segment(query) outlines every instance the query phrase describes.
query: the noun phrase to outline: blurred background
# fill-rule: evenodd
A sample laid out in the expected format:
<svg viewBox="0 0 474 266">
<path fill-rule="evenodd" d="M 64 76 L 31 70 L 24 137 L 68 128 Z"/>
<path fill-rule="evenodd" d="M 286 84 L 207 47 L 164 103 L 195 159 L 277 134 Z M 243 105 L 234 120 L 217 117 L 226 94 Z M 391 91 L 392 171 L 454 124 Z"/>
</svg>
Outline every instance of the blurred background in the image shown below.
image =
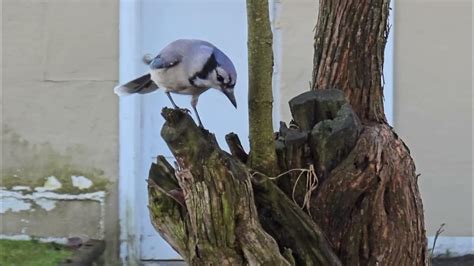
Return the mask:
<svg viewBox="0 0 474 266">
<path fill-rule="evenodd" d="M 119 99 L 113 92 L 113 87 L 148 71 L 143 57 L 157 54 L 167 43 L 179 38 L 196 38 L 208 40 L 218 46 L 234 61 L 239 75 L 236 90 L 239 107 L 236 111 L 218 91 L 208 91 L 200 98 L 199 111 L 204 124 L 222 143 L 225 134 L 232 131 L 238 133 L 247 148 L 247 37 L 245 0 L 3 0 L 1 26 L 2 51 L 1 92 L 0 97 L 2 132 L 1 138 L 0 227 L 0 241 L 33 239 L 66 243 L 73 237 L 106 240 L 105 265 L 179 259 L 150 225 L 147 208 L 146 181 L 149 166 L 157 154 L 171 155 L 159 135 L 162 122 L 160 108 L 171 105 L 162 91 L 146 96 L 135 96 Z M 445 222 L 444 231 L 436 245 L 436 254 L 464 255 L 474 253 L 473 216 L 472 128 L 472 1 L 394 0 L 391 21 L 392 27 L 386 51 L 385 74 L 385 110 L 389 121 L 410 149 L 416 164 L 425 211 L 426 229 L 431 243 L 438 227 Z M 274 38 L 275 69 L 274 82 L 274 122 L 289 121 L 288 100 L 309 88 L 312 70 L 313 40 L 318 8 L 318 0 L 272 0 L 270 5 Z M 190 108 L 188 96 L 175 96 L 178 105 Z"/>
</svg>

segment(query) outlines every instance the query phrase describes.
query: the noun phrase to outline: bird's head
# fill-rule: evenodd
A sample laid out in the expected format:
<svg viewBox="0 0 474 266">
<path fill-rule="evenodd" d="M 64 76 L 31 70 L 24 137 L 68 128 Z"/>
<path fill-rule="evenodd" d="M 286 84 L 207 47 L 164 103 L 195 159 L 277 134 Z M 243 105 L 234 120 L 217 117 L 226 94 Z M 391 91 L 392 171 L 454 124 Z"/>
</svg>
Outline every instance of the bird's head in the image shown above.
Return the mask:
<svg viewBox="0 0 474 266">
<path fill-rule="evenodd" d="M 218 50 L 213 54 L 215 54 L 217 65 L 209 74 L 208 80 L 209 79 L 213 85 L 212 87 L 219 90 L 226 95 L 233 105 L 237 108 L 237 105 L 234 93 L 234 89 L 236 82 L 237 78 L 237 74 L 234 66 L 230 59 L 223 53 Z"/>
</svg>

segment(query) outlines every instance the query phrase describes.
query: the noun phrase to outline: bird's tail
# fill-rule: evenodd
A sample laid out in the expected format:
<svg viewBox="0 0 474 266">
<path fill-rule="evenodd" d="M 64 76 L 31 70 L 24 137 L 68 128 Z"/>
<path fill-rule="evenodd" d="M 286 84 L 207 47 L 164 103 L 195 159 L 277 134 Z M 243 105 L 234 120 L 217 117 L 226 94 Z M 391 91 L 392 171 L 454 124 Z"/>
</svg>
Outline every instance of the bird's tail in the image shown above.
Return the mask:
<svg viewBox="0 0 474 266">
<path fill-rule="evenodd" d="M 150 74 L 147 74 L 140 77 L 125 84 L 121 85 L 118 86 L 114 88 L 114 92 L 119 96 L 124 96 L 137 93 L 142 94 L 144 94 L 152 92 L 158 89 L 158 87 L 151 79 Z"/>
</svg>

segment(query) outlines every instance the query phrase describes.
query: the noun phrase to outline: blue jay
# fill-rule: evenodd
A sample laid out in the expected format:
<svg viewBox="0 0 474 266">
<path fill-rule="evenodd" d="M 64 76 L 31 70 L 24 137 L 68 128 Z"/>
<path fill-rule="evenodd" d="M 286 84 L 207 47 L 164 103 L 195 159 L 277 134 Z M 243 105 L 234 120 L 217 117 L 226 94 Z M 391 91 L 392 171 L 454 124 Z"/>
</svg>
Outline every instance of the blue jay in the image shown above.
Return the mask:
<svg viewBox="0 0 474 266">
<path fill-rule="evenodd" d="M 117 86 L 114 90 L 119 96 L 128 95 L 137 93 L 144 94 L 152 92 L 160 88 L 164 88 L 167 95 L 174 107 L 178 108 L 172 98 L 170 93 L 192 95 L 191 104 L 198 120 L 200 127 L 204 127 L 202 123 L 196 108 L 199 96 L 210 88 L 214 88 L 224 93 L 233 105 L 237 108 L 234 92 L 237 76 L 235 68 L 231 60 L 220 50 L 210 43 L 202 40 L 184 39 L 180 39 L 169 44 L 151 61 L 149 73 L 127 83 L 126 84 Z"/>
</svg>

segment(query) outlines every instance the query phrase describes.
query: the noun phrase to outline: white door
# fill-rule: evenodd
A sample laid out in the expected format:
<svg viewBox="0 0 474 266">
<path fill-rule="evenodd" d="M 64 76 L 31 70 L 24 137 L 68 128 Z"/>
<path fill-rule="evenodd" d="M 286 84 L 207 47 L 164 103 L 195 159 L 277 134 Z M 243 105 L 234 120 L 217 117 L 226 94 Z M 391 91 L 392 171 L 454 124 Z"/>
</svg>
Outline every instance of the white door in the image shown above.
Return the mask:
<svg viewBox="0 0 474 266">
<path fill-rule="evenodd" d="M 232 132 L 238 133 L 245 147 L 248 137 L 247 91 L 247 33 L 245 0 L 144 0 L 140 1 L 122 0 L 120 11 L 120 40 L 121 46 L 120 57 L 120 80 L 123 82 L 146 72 L 149 67 L 141 60 L 146 53 L 156 55 L 167 43 L 180 38 L 195 38 L 210 41 L 226 53 L 234 63 L 238 73 L 237 84 L 235 88 L 238 108 L 237 111 L 223 94 L 215 90 L 209 90 L 200 97 L 198 108 L 204 126 L 216 135 L 221 147 L 225 147 L 225 134 Z M 180 258 L 157 233 L 150 222 L 147 206 L 147 198 L 146 181 L 150 164 L 159 153 L 173 159 L 170 152 L 159 134 L 164 122 L 160 114 L 162 108 L 171 105 L 163 90 L 155 93 L 143 96 L 131 96 L 120 100 L 120 160 L 121 250 L 122 259 L 129 262 L 141 260 L 171 260 Z M 192 110 L 189 96 L 174 95 L 174 99 L 178 106 Z"/>
</svg>

